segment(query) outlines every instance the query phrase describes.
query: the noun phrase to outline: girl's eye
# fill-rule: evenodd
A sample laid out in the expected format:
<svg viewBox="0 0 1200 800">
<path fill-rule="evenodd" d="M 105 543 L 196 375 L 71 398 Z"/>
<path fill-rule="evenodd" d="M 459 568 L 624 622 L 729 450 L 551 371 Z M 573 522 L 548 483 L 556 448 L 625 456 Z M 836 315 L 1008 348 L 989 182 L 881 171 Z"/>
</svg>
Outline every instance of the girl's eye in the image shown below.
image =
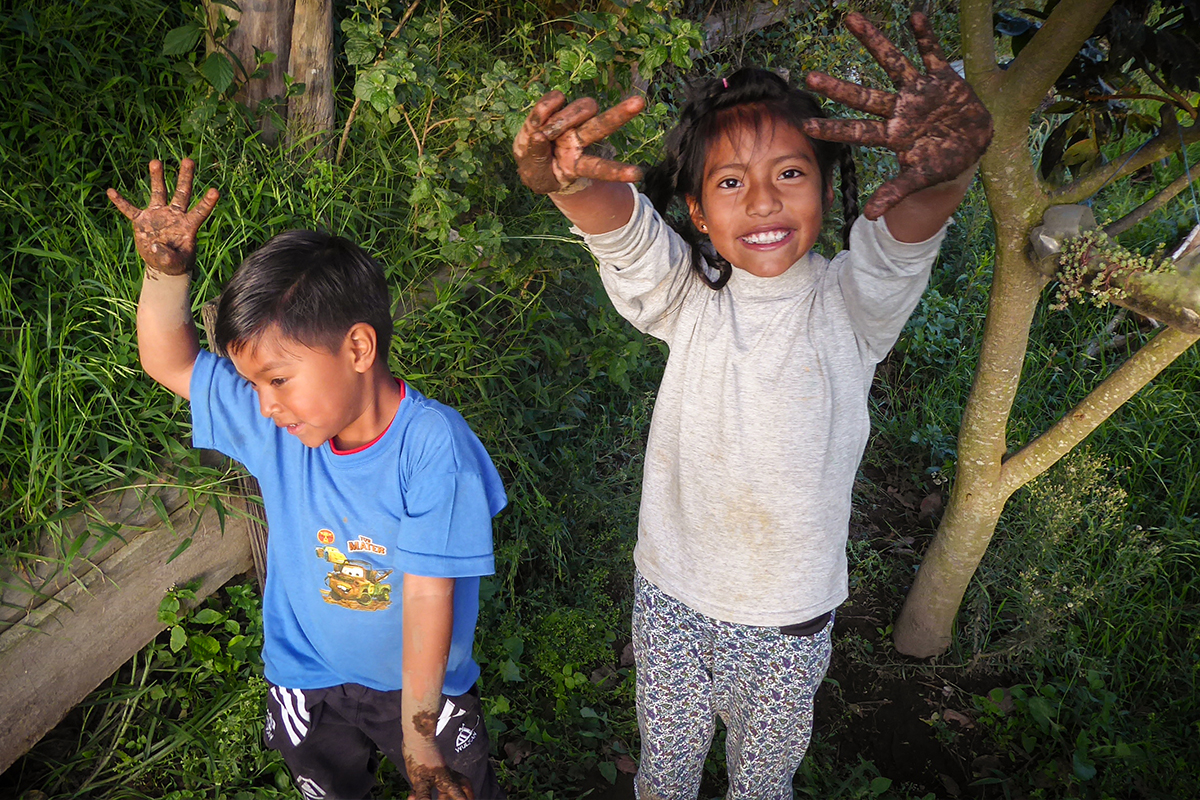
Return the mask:
<svg viewBox="0 0 1200 800">
<path fill-rule="evenodd" d="M 783 171 L 780 177 L 783 179 L 791 179 L 803 177 L 804 173 L 800 170 L 796 168 L 790 168 Z"/>
<path fill-rule="evenodd" d="M 740 188 L 741 182 L 736 178 L 730 177 L 721 180 L 717 184 L 719 188 L 728 189 Z"/>
</svg>

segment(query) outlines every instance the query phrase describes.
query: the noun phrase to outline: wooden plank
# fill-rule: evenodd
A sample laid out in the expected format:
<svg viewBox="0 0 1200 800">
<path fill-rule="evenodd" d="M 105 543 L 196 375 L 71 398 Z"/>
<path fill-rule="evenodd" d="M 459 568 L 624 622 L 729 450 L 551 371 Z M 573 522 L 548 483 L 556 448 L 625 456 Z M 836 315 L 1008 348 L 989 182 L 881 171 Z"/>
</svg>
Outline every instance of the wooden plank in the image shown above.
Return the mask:
<svg viewBox="0 0 1200 800">
<path fill-rule="evenodd" d="M 6 769 L 52 728 L 75 706 L 163 629 L 156 616 L 159 603 L 170 588 L 200 579 L 197 596 L 206 596 L 252 565 L 246 517 L 240 513 L 226 514 L 223 532 L 216 510 L 207 506 L 201 514 L 184 506 L 169 517 L 172 525 L 125 532 L 129 543 L 61 589 L 50 602 L 44 602 L 21 621 L 0 634 L 0 721 L 0 772 Z M 192 535 L 192 545 L 168 564 L 171 555 L 187 535 Z"/>
</svg>

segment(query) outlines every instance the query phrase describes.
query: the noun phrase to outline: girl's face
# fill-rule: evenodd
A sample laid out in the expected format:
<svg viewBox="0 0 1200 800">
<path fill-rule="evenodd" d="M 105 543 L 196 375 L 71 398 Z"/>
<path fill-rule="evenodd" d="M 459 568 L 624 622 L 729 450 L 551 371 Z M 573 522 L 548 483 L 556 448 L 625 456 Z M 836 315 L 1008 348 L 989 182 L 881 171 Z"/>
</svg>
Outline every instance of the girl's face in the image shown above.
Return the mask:
<svg viewBox="0 0 1200 800">
<path fill-rule="evenodd" d="M 761 278 L 781 275 L 811 249 L 818 236 L 825 208 L 832 202 L 832 186 L 824 188 L 820 168 L 808 137 L 789 125 L 770 122 L 757 129 L 744 124 L 736 125 L 717 138 L 709 148 L 703 177 L 701 198 L 687 198 L 692 220 L 699 229 L 707 233 L 715 249 L 733 265 Z"/>
</svg>

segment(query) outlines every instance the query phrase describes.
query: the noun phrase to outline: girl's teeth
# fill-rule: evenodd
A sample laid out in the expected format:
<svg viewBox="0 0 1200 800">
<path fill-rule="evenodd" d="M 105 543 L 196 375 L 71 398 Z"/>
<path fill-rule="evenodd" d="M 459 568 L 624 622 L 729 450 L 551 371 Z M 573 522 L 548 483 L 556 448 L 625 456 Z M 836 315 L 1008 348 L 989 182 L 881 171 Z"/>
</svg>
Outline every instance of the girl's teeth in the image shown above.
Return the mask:
<svg viewBox="0 0 1200 800">
<path fill-rule="evenodd" d="M 743 240 L 749 244 L 769 244 L 779 242 L 787 236 L 787 231 L 770 231 L 751 234 L 743 237 Z"/>
</svg>

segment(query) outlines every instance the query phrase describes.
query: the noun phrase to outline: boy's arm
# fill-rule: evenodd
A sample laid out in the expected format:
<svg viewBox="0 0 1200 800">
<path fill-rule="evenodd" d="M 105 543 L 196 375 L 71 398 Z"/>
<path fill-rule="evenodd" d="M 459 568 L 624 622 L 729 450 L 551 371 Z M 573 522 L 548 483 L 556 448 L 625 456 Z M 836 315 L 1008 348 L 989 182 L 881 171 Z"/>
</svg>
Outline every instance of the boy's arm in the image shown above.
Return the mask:
<svg viewBox="0 0 1200 800">
<path fill-rule="evenodd" d="M 447 767 L 435 743 L 436 726 L 441 705 L 442 691 L 452 634 L 455 579 L 429 577 L 405 574 L 403 578 L 402 726 L 405 767 L 412 787 L 411 800 L 430 800 L 435 788 L 438 798 L 449 800 L 473 800 L 473 792 L 467 779 Z"/>
<path fill-rule="evenodd" d="M 926 16 L 915 12 L 910 19 L 925 69 L 924 74 L 860 14 L 852 13 L 845 17 L 845 26 L 865 45 L 889 76 L 898 91 L 894 94 L 857 85 L 815 72 L 806 77 L 808 87 L 850 107 L 885 118 L 881 121 L 812 119 L 804 121 L 804 133 L 817 138 L 895 150 L 900 164 L 900 173 L 879 188 L 863 208 L 863 215 L 872 220 L 884 215 L 891 235 L 901 242 L 923 242 L 939 230 L 966 193 L 977 164 L 992 138 L 992 117 L 970 87 L 947 62 Z"/>
<path fill-rule="evenodd" d="M 637 167 L 587 154 L 585 148 L 607 137 L 639 113 L 646 106 L 643 98 L 634 95 L 601 114 L 593 98 L 581 98 L 567 105 L 563 93 L 554 91 L 543 96 L 534 106 L 514 141 L 513 150 L 521 180 L 534 192 L 548 195 L 560 210 L 576 227 L 589 234 L 605 233 L 619 228 L 629 221 L 634 207 L 632 193 L 622 184 L 641 180 L 641 170 Z"/>
<path fill-rule="evenodd" d="M 146 267 L 137 313 L 137 335 L 140 361 L 151 378 L 185 399 L 189 398 L 191 373 L 199 350 L 199 343 L 191 312 L 189 293 L 190 272 L 195 260 L 197 231 L 215 207 L 220 193 L 210 188 L 192 210 L 188 211 L 195 165 L 190 158 L 181 162 L 176 189 L 171 201 L 167 203 L 162 161 L 150 161 L 151 197 L 148 207 L 140 210 L 111 188 L 107 192 L 109 199 L 133 224 L 136 247 Z"/>
</svg>

